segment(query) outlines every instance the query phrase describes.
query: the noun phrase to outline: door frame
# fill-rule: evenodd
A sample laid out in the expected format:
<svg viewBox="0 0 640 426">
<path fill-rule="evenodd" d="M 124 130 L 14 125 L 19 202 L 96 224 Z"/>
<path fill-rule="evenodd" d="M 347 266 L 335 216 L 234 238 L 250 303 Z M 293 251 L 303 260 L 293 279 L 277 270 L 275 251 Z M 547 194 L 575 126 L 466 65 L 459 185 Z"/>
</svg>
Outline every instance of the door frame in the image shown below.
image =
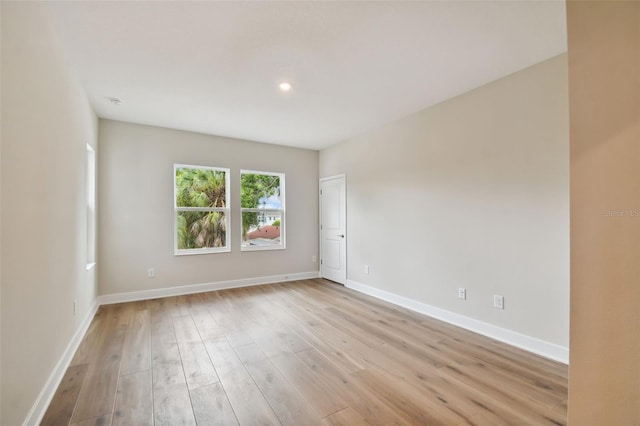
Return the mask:
<svg viewBox="0 0 640 426">
<path fill-rule="evenodd" d="M 348 257 L 347 242 L 348 238 L 347 223 L 347 177 L 345 173 L 334 175 L 322 178 L 319 179 L 319 187 L 318 191 L 319 203 L 319 221 L 318 225 L 319 239 L 319 273 L 320 278 L 323 278 L 322 273 L 322 231 L 321 227 L 322 223 L 322 194 L 321 194 L 323 182 L 341 178 L 344 180 L 345 190 L 345 201 L 344 205 L 345 213 L 344 233 L 345 237 L 344 241 L 345 247 L 345 282 L 339 284 L 346 286 L 348 269 L 347 267 L 348 261 Z"/>
</svg>

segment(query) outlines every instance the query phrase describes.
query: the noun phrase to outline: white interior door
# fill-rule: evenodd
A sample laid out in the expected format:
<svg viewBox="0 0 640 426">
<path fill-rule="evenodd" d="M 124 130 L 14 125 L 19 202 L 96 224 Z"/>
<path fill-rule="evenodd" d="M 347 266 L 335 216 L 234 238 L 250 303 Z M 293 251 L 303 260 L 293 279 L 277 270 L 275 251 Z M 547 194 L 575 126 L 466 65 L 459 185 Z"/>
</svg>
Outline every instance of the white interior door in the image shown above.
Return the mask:
<svg viewBox="0 0 640 426">
<path fill-rule="evenodd" d="M 320 271 L 322 277 L 346 285 L 346 192 L 345 175 L 320 180 L 320 216 L 321 260 Z"/>
</svg>

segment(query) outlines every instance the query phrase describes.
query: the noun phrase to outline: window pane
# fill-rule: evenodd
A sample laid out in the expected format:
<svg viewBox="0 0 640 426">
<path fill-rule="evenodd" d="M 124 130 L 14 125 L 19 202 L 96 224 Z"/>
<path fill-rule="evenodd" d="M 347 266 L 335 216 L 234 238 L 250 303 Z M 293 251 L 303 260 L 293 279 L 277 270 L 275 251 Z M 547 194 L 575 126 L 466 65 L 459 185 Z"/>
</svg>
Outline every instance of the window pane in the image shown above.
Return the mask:
<svg viewBox="0 0 640 426">
<path fill-rule="evenodd" d="M 87 226 L 87 265 L 95 263 L 96 259 L 95 255 L 96 239 L 96 157 L 94 149 L 89 145 L 87 143 Z"/>
<path fill-rule="evenodd" d="M 241 250 L 284 248 L 285 244 L 284 202 L 285 196 L 284 192 L 285 180 L 284 174 L 252 171 L 241 171 L 242 245 Z"/>
<path fill-rule="evenodd" d="M 280 177 L 271 175 L 247 173 L 241 173 L 241 208 L 248 208 L 282 209 L 282 203 L 280 181 Z"/>
<path fill-rule="evenodd" d="M 226 213 L 220 211 L 208 212 L 191 211 L 187 212 L 177 212 L 177 241 L 179 250 L 188 249 L 213 248 L 226 247 Z"/>
<path fill-rule="evenodd" d="M 268 247 L 281 245 L 281 211 L 274 211 L 265 210 L 258 212 L 242 212 L 243 235 L 242 242 L 242 247 Z"/>
<path fill-rule="evenodd" d="M 176 183 L 176 207 L 226 207 L 226 172 L 222 170 L 215 170 L 209 169 L 180 167 L 182 168 L 176 168 L 175 185 Z"/>
</svg>

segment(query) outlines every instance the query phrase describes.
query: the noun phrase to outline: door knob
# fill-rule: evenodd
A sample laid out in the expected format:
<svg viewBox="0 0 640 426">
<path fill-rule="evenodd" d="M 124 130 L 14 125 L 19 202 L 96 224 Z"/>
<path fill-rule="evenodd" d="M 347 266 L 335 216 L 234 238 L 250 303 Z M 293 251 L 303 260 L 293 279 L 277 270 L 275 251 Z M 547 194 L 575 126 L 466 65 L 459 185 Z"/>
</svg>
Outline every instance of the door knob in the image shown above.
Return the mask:
<svg viewBox="0 0 640 426">
<path fill-rule="evenodd" d="M 340 235 L 337 236 L 343 238 L 346 236 L 344 234 L 340 234 Z"/>
</svg>

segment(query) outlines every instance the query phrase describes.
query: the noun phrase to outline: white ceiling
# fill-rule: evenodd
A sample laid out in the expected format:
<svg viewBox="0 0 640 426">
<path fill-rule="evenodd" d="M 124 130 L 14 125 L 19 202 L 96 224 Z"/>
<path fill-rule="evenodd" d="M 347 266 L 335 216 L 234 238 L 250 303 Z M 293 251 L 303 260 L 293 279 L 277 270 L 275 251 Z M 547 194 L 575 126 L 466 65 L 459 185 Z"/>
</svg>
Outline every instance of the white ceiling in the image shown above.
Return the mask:
<svg viewBox="0 0 640 426">
<path fill-rule="evenodd" d="M 319 150 L 437 103 L 566 51 L 565 1 L 446 1 L 418 2 L 140 2 L 46 2 L 53 25 L 63 47 L 80 76 L 99 117 Z M 294 85 L 289 93 L 281 93 L 277 86 L 285 79 Z M 120 98 L 121 106 L 113 105 L 107 97 Z"/>
</svg>

